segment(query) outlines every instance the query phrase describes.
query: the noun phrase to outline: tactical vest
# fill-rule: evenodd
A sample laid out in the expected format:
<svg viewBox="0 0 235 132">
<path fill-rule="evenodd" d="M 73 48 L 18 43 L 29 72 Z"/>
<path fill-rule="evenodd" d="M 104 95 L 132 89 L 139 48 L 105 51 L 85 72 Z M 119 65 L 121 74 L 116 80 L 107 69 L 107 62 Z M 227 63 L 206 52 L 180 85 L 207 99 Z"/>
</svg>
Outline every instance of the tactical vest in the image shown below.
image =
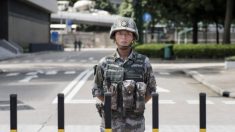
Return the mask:
<svg viewBox="0 0 235 132">
<path fill-rule="evenodd" d="M 144 66 L 146 57 L 141 55 L 137 54 L 134 58 L 120 65 L 116 63 L 115 62 L 115 58 L 112 56 L 106 57 L 106 64 L 104 68 L 104 92 L 110 91 L 112 94 L 112 107 L 111 105 L 112 110 L 116 110 L 120 112 L 127 111 L 138 113 L 143 113 L 143 112 L 145 108 L 145 100 L 146 86 L 144 82 L 144 78 L 145 72 Z M 107 79 L 109 80 L 111 84 L 108 84 Z"/>
</svg>

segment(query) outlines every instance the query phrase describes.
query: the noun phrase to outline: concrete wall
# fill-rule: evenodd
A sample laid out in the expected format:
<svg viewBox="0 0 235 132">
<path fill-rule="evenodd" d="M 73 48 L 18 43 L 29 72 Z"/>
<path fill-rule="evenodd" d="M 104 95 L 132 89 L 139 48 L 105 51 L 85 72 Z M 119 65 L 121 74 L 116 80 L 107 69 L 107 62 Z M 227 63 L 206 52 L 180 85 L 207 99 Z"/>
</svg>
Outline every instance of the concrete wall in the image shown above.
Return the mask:
<svg viewBox="0 0 235 132">
<path fill-rule="evenodd" d="M 59 43 L 62 43 L 65 47 L 69 48 L 67 47 L 73 48 L 74 45 L 73 44 L 76 38 L 78 40 L 80 39 L 82 42 L 82 47 L 85 48 L 107 48 L 114 47 L 116 46 L 113 41 L 109 37 L 109 32 L 76 32 L 78 33 L 61 34 L 59 36 Z"/>
<path fill-rule="evenodd" d="M 14 16 L 13 15 L 9 16 L 9 26 L 8 30 L 9 40 L 16 42 L 22 45 L 23 46 L 28 46 L 29 43 L 47 43 L 50 41 L 49 34 L 49 22 L 41 21 L 38 20 L 36 21 L 22 18 L 18 16 Z"/>
<path fill-rule="evenodd" d="M 41 8 L 32 5 L 19 0 L 13 0 L 15 1 L 10 0 L 9 2 L 8 19 L 8 40 L 15 42 L 19 44 L 24 47 L 28 46 L 31 43 L 46 43 L 50 42 L 50 27 L 49 29 L 50 21 L 50 12 L 46 11 Z"/>
<path fill-rule="evenodd" d="M 28 47 L 30 43 L 49 43 L 50 41 L 50 19 L 51 21 L 50 14 L 51 12 L 56 11 L 57 6 L 56 5 L 56 0 L 36 0 L 38 1 L 32 0 L 0 0 L 0 39 L 4 39 L 10 41 L 12 41 L 24 47 Z"/>
</svg>

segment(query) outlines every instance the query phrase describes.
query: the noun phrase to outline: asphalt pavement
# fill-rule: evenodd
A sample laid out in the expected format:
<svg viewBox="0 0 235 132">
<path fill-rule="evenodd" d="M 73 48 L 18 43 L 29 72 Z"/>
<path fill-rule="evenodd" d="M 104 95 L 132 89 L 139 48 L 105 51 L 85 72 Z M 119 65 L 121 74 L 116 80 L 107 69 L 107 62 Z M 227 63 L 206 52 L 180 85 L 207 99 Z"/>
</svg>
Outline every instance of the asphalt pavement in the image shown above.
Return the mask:
<svg viewBox="0 0 235 132">
<path fill-rule="evenodd" d="M 153 66 L 153 69 L 161 68 L 165 67 L 163 68 L 181 69 L 185 74 L 190 76 L 203 84 L 217 93 L 222 96 L 229 97 L 235 97 L 235 69 L 225 69 L 224 66 L 224 62 L 221 60 L 171 60 L 152 59 L 150 60 Z M 36 54 L 38 56 L 42 55 L 39 53 L 33 53 L 31 54 L 25 54 L 21 56 L 23 57 L 28 56 L 32 56 L 32 54 Z M 0 73 L 4 73 L 4 67 L 0 65 Z M 82 49 L 86 51 L 90 49 Z M 112 49 L 105 49 L 108 50 L 114 50 Z M 94 50 L 98 50 L 96 49 L 91 49 Z M 70 51 L 72 50 L 68 50 L 66 51 Z M 18 57 L 19 59 L 22 57 Z M 42 53 L 45 54 L 45 52 Z"/>
<path fill-rule="evenodd" d="M 235 69 L 230 69 L 228 70 L 224 68 L 224 64 L 223 60 L 170 60 L 154 59 L 150 59 L 154 71 L 157 71 L 157 69 L 164 69 L 168 70 L 170 69 L 174 70 L 181 71 L 187 75 L 190 76 L 209 88 L 218 93 L 218 95 L 229 97 L 235 97 L 235 84 L 234 86 L 235 80 Z M 23 69 L 41 68 L 43 67 L 47 68 L 56 67 L 62 68 L 82 67 L 92 67 L 92 65 L 96 64 L 98 60 L 96 58 L 90 59 L 89 64 L 82 61 L 80 63 L 75 61 L 76 56 L 83 56 L 82 52 L 75 52 L 71 50 L 71 52 L 45 52 L 33 53 L 25 54 L 20 57 L 13 59 L 12 61 L 4 60 L 0 61 L 0 74 L 9 71 L 16 69 L 20 70 Z M 180 131 L 182 132 L 182 129 L 189 130 L 198 130 L 198 126 L 175 126 L 161 125 L 160 128 L 162 132 Z M 99 129 L 98 126 L 68 126 L 67 129 L 68 131 L 79 130 L 86 131 L 85 128 Z M 209 125 L 208 131 L 214 132 L 221 131 L 225 132 L 224 126 L 216 125 Z M 40 130 L 45 132 L 52 131 L 56 131 L 56 127 L 52 127 L 48 126 L 50 127 L 45 127 L 45 130 Z M 31 126 L 34 128 L 28 128 L 30 131 L 37 130 L 42 126 L 39 125 L 37 126 Z M 226 128 L 234 131 L 235 129 L 232 125 L 227 125 Z M 102 49 L 84 49 L 81 51 L 100 50 Z M 146 132 L 151 130 L 151 126 L 146 126 Z M 45 56 L 49 56 L 52 61 L 46 60 Z M 63 59 L 65 60 L 54 61 L 57 59 Z M 5 127 L 0 125 L 0 129 Z M 19 127 L 26 128 L 24 125 Z M 61 58 L 65 56 L 68 58 Z M 112 49 L 105 49 L 108 50 L 114 50 Z M 40 59 L 34 59 L 38 57 Z M 32 58 L 32 60 L 28 59 Z"/>
</svg>

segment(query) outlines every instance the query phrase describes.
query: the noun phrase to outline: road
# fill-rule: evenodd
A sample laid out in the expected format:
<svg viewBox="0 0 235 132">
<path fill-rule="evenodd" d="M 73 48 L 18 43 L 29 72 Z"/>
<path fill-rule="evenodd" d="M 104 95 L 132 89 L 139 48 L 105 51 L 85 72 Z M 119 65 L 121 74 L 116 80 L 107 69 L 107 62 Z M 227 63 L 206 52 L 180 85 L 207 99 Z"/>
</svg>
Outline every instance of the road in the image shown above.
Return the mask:
<svg viewBox="0 0 235 132">
<path fill-rule="evenodd" d="M 18 94 L 18 126 L 19 132 L 42 132 L 57 131 L 57 93 L 65 93 L 65 117 L 66 131 L 72 132 L 79 131 L 86 132 L 99 131 L 99 127 L 100 119 L 95 107 L 96 100 L 92 97 L 91 92 L 93 77 L 93 73 L 92 66 L 97 63 L 104 55 L 112 54 L 112 50 L 84 50 L 81 52 L 44 52 L 33 54 L 29 54 L 22 57 L 4 61 L 0 61 L 0 67 L 4 72 L 0 74 L 0 130 L 4 132 L 9 130 L 9 94 Z M 160 132 L 189 132 L 195 132 L 199 131 L 199 93 L 204 91 L 207 95 L 207 124 L 209 132 L 233 132 L 235 129 L 234 125 L 235 117 L 233 113 L 235 106 L 235 100 L 230 98 L 225 98 L 221 97 L 206 87 L 184 74 L 181 68 L 192 68 L 192 65 L 182 64 L 159 64 L 153 61 L 154 73 L 157 79 L 159 98 Z M 146 120 L 146 132 L 151 131 L 151 100 L 147 105 L 145 114 Z M 204 64 L 196 64 L 200 66 Z"/>
</svg>

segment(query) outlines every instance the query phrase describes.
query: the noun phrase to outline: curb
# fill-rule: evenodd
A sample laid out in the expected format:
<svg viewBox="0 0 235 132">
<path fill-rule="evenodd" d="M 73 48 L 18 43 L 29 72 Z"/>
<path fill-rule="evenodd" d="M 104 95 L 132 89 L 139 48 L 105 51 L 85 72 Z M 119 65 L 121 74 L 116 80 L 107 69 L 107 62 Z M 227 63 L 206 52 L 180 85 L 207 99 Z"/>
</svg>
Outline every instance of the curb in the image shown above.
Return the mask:
<svg viewBox="0 0 235 132">
<path fill-rule="evenodd" d="M 196 71 L 192 70 L 183 70 L 184 73 L 189 76 L 200 82 L 204 85 L 211 89 L 220 95 L 224 97 L 235 97 L 235 93 L 232 93 L 221 88 L 210 83 L 205 79 L 203 75 Z"/>
</svg>

